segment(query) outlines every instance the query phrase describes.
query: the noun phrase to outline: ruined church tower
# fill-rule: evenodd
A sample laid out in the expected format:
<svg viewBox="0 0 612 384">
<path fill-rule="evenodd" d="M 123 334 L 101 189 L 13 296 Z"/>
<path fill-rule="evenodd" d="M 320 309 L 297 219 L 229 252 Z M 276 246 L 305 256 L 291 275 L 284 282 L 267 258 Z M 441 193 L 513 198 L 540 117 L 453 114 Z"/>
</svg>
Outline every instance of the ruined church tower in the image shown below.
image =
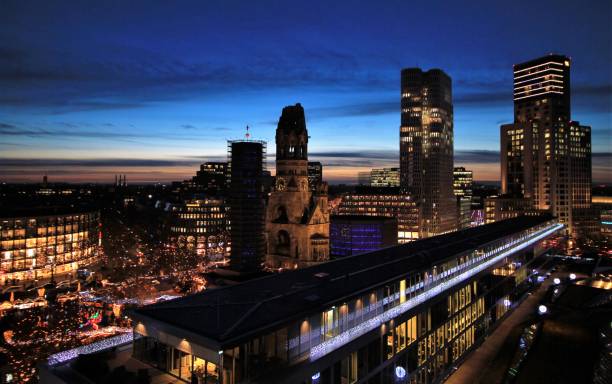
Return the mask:
<svg viewBox="0 0 612 384">
<path fill-rule="evenodd" d="M 308 183 L 308 135 L 303 107 L 299 104 L 283 108 L 276 132 L 276 180 L 273 192 L 269 196 L 266 219 L 266 228 L 268 249 L 266 263 L 273 268 L 299 268 L 329 260 L 329 215 L 327 203 L 327 184 L 322 182 L 311 190 Z"/>
</svg>

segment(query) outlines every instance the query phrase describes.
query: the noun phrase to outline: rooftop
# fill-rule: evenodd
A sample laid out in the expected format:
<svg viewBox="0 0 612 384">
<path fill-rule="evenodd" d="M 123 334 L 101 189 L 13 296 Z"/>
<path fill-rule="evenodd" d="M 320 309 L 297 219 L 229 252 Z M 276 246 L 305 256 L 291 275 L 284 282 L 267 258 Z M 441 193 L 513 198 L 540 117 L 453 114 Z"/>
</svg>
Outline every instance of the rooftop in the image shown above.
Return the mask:
<svg viewBox="0 0 612 384">
<path fill-rule="evenodd" d="M 332 215 L 330 219 L 333 222 L 346 222 L 350 221 L 363 222 L 368 222 L 377 223 L 382 221 L 387 222 L 396 221 L 396 218 L 387 216 L 381 216 L 359 215 Z"/>
<path fill-rule="evenodd" d="M 306 268 L 273 275 L 222 288 L 209 290 L 199 294 L 136 309 L 132 315 L 136 321 L 153 319 L 226 346 L 247 339 L 250 335 L 260 334 L 269 329 L 275 329 L 291 321 L 301 319 L 319 310 L 352 297 L 412 271 L 420 270 L 447 258 L 511 234 L 521 231 L 550 220 L 550 215 L 516 218 L 367 253 L 343 258 Z"/>
</svg>

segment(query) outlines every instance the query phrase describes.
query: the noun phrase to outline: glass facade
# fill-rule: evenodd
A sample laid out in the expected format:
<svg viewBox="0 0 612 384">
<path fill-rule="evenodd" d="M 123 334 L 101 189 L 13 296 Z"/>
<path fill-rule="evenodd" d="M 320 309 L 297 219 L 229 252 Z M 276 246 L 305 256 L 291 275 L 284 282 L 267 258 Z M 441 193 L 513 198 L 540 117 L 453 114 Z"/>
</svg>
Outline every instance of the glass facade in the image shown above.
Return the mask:
<svg viewBox="0 0 612 384">
<path fill-rule="evenodd" d="M 409 68 L 401 70 L 401 105 L 400 148 L 400 186 L 418 200 L 421 210 L 421 216 L 419 226 L 422 237 L 427 237 L 456 230 L 455 197 L 453 193 L 453 114 L 451 78 L 439 69 L 424 71 L 418 68 Z"/>
<path fill-rule="evenodd" d="M 98 257 L 98 247 L 101 235 L 100 228 L 100 215 L 98 211 L 60 215 L 7 218 L 0 218 L 0 284 L 6 284 L 15 280 L 15 282 L 47 278 L 54 274 L 75 273 L 78 268 L 95 262 Z"/>
<path fill-rule="evenodd" d="M 133 344 L 133 356 L 139 360 L 168 373 L 178 378 L 191 383 L 206 384 L 219 383 L 219 371 L 218 361 L 209 361 L 160 342 L 153 338 L 144 336 L 135 338 Z"/>
</svg>

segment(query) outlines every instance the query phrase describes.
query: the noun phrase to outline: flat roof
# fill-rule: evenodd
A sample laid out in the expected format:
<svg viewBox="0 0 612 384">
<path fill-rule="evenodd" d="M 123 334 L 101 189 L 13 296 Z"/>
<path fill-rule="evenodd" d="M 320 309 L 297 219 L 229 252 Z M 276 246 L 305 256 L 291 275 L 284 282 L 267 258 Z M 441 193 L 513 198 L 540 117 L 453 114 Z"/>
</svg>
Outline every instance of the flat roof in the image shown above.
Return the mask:
<svg viewBox="0 0 612 384">
<path fill-rule="evenodd" d="M 144 321 L 148 318 L 182 329 L 224 346 L 231 346 L 250 337 L 276 329 L 289 322 L 301 319 L 340 301 L 346 300 L 395 278 L 427 267 L 453 256 L 506 236 L 532 227 L 552 219 L 550 215 L 516 217 L 515 218 L 358 255 L 345 257 L 310 267 L 250 280 L 240 284 L 209 290 L 193 295 L 136 309 L 133 313 L 134 320 Z"/>
<path fill-rule="evenodd" d="M 397 220 L 395 217 L 383 216 L 358 215 L 331 215 L 330 218 L 331 223 L 338 222 L 346 223 L 347 222 L 375 222 L 373 223 L 382 222 L 394 222 Z"/>
</svg>

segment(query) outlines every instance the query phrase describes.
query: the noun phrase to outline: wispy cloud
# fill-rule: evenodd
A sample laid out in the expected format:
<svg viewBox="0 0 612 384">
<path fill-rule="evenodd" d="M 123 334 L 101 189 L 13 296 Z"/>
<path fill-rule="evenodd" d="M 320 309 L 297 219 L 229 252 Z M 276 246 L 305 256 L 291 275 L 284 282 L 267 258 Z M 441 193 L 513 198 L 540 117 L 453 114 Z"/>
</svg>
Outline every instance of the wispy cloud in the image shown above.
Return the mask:
<svg viewBox="0 0 612 384">
<path fill-rule="evenodd" d="M 101 167 L 163 167 L 186 166 L 196 166 L 199 162 L 194 159 L 141 159 L 119 158 L 75 159 L 43 158 L 34 159 L 12 158 L 0 158 L 0 166 L 7 167 Z"/>
</svg>

